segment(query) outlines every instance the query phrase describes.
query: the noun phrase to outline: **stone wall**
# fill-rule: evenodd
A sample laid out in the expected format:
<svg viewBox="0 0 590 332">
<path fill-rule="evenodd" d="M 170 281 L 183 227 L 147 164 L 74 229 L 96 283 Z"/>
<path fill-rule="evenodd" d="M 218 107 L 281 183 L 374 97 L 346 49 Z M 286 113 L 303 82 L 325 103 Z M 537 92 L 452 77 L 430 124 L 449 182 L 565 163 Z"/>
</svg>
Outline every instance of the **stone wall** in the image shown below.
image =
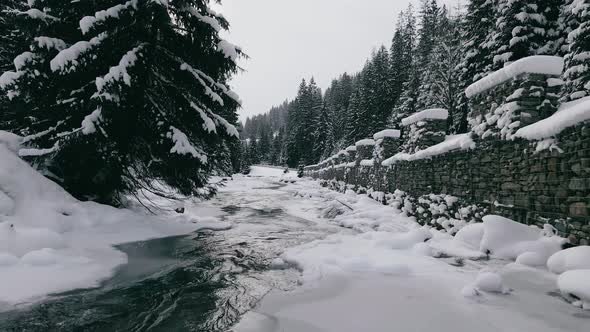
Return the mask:
<svg viewBox="0 0 590 332">
<path fill-rule="evenodd" d="M 306 168 L 307 175 L 320 179 L 342 181 L 352 188 L 362 191 L 371 190 L 390 193 L 400 190 L 415 198 L 431 194 L 444 194 L 454 196 L 469 204 L 480 207 L 488 213 L 499 214 L 525 224 L 543 226 L 549 223 L 556 228 L 561 236 L 569 237 L 573 244 L 588 244 L 590 238 L 590 123 L 586 122 L 562 131 L 555 139 L 557 146 L 549 146 L 539 149 L 539 143 L 518 139 L 504 139 L 498 136 L 482 137 L 474 132 L 470 134 L 475 142 L 475 148 L 466 150 L 459 149 L 417 160 L 399 160 L 388 166 L 382 166 L 381 161 L 395 153 L 388 148 L 386 155 L 380 150 L 373 166 L 360 164 L 369 154 L 364 147 L 356 157 L 356 161 L 331 165 L 314 166 Z M 533 112 L 527 119 L 539 120 L 548 116 L 556 109 L 553 98 L 553 85 L 549 83 L 553 78 L 534 74 L 529 82 L 527 77 L 520 77 L 472 100 L 474 113 L 482 115 L 494 111 L 493 107 L 482 106 L 485 100 L 498 100 L 500 91 L 527 105 L 516 116 Z M 530 91 L 537 91 L 544 81 L 543 96 L 548 98 L 530 97 Z M 389 142 L 388 146 L 403 147 L 405 136 L 399 143 Z M 519 89 L 529 86 L 526 93 Z M 376 149 L 380 149 L 381 144 L 377 143 Z"/>
</svg>

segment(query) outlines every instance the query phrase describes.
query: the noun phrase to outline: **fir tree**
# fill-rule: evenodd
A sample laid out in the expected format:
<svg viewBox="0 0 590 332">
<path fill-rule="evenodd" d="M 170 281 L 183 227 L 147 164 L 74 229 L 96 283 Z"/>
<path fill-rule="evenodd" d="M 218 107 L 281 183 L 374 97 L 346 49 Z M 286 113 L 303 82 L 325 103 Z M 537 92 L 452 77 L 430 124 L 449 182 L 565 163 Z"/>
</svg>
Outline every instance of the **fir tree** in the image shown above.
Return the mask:
<svg viewBox="0 0 590 332">
<path fill-rule="evenodd" d="M 315 162 L 328 158 L 332 153 L 334 149 L 334 145 L 333 126 L 329 114 L 327 107 L 324 106 L 321 110 L 318 119 L 315 130 L 314 137 L 314 142 L 313 151 L 315 158 Z"/>
<path fill-rule="evenodd" d="M 502 68 L 507 63 L 512 62 L 524 57 L 540 54 L 554 54 L 555 42 L 558 37 L 555 31 L 557 22 L 557 17 L 559 10 L 559 6 L 557 0 L 546 0 L 533 3 L 526 0 L 500 0 L 497 11 L 496 34 L 494 34 L 491 48 L 494 50 L 493 55 L 494 70 Z"/>
<path fill-rule="evenodd" d="M 12 8 L 5 12 L 15 23 L 15 27 L 27 40 L 28 48 L 19 50 L 21 54 L 16 57 L 14 70 L 4 73 L 0 79 L 0 86 L 12 100 L 13 105 L 23 105 L 12 119 L 4 120 L 12 125 L 8 129 L 24 136 L 29 149 L 20 151 L 62 181 L 63 186 L 77 196 L 118 204 L 121 193 L 136 193 L 145 190 L 162 196 L 193 195 L 199 196 L 212 191 L 198 189 L 207 185 L 209 175 L 212 171 L 231 172 L 230 143 L 239 134 L 232 124 L 236 122 L 237 97 L 223 83 L 237 69 L 235 61 L 242 51 L 219 37 L 219 31 L 228 28 L 228 22 L 209 8 L 209 0 L 135 0 L 73 1 L 36 0 L 28 2 L 30 8 Z"/>
<path fill-rule="evenodd" d="M 563 89 L 563 101 L 572 101 L 590 95 L 590 0 L 576 0 L 568 7 L 575 20 L 581 23 L 569 33 L 568 39 L 569 49 L 565 57 L 566 67 L 564 74 L 565 83 Z"/>
</svg>

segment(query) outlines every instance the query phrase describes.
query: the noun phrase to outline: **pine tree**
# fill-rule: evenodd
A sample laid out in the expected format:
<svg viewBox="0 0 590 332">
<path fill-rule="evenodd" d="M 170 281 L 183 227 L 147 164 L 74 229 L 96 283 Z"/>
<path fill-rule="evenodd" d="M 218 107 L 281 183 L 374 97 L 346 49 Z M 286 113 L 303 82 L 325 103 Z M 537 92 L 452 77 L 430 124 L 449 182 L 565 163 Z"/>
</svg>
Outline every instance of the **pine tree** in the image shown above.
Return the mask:
<svg viewBox="0 0 590 332">
<path fill-rule="evenodd" d="M 235 61 L 241 54 L 240 49 L 221 39 L 218 32 L 228 28 L 228 22 L 209 8 L 207 0 L 135 0 L 73 1 L 37 0 L 28 2 L 30 8 L 13 8 L 5 12 L 15 21 L 15 30 L 20 31 L 27 40 L 28 49 L 21 49 L 14 62 L 14 70 L 4 73 L 0 79 L 0 85 L 20 111 L 7 121 L 12 124 L 9 129 L 24 136 L 29 149 L 20 152 L 57 177 L 65 188 L 77 196 L 117 204 L 121 194 L 144 190 L 163 196 L 191 195 L 202 196 L 210 173 L 214 171 L 231 171 L 230 144 L 238 134 L 233 125 L 236 121 L 237 97 L 224 83 L 237 68 Z"/>
<path fill-rule="evenodd" d="M 423 105 L 427 108 L 443 108 L 449 110 L 448 127 L 450 132 L 458 132 L 466 123 L 466 112 L 460 112 L 458 103 L 463 93 L 462 85 L 460 83 L 460 72 L 458 68 L 461 60 L 462 51 L 459 37 L 460 35 L 458 23 L 447 16 L 446 9 L 442 9 L 438 25 L 440 32 L 423 75 L 419 95 L 419 104 Z"/>
<path fill-rule="evenodd" d="M 569 33 L 568 39 L 569 49 L 565 57 L 566 67 L 564 74 L 565 83 L 563 89 L 563 101 L 572 101 L 590 95 L 590 0 L 576 0 L 568 7 L 575 20 L 581 23 Z"/>
<path fill-rule="evenodd" d="M 500 0 L 497 11 L 496 34 L 494 34 L 491 48 L 494 50 L 493 55 L 494 70 L 500 69 L 507 63 L 512 62 L 524 57 L 540 54 L 553 54 L 556 40 L 558 37 L 556 32 L 557 18 L 559 11 L 559 5 L 557 0 L 546 0 L 533 3 L 526 0 Z"/>
<path fill-rule="evenodd" d="M 317 123 L 315 127 L 314 140 L 313 153 L 315 157 L 315 162 L 328 158 L 332 153 L 334 149 L 334 145 L 333 126 L 329 114 L 327 107 L 323 106 L 320 112 Z"/>
</svg>

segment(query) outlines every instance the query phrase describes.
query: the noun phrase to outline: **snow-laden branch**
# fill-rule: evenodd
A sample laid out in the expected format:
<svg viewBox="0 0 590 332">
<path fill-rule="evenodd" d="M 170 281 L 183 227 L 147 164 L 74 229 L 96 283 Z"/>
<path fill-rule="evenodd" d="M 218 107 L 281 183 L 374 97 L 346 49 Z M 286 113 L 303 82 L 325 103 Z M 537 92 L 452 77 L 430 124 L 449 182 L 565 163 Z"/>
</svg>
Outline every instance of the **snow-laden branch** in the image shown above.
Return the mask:
<svg viewBox="0 0 590 332">
<path fill-rule="evenodd" d="M 241 101 L 238 95 L 223 84 L 217 82 L 212 78 L 200 70 L 194 68 L 186 63 L 182 63 L 180 69 L 183 70 L 188 71 L 202 84 L 204 88 L 212 91 L 210 87 L 211 86 L 215 87 L 219 89 L 227 96 L 233 100 L 237 103 L 241 105 Z M 203 80 L 206 80 L 209 84 L 208 86 Z M 215 101 L 216 97 L 212 96 Z M 215 95 L 220 96 L 216 92 Z M 221 104 L 223 107 L 223 99 Z"/>
<path fill-rule="evenodd" d="M 218 21 L 217 21 L 216 17 L 213 17 L 201 14 L 197 9 L 193 7 L 188 6 L 184 9 L 202 22 L 207 24 L 213 28 L 214 30 L 218 32 L 222 30 L 222 28 Z"/>
<path fill-rule="evenodd" d="M 123 4 L 116 5 L 105 10 L 102 10 L 95 13 L 94 16 L 87 16 L 82 18 L 79 23 L 80 28 L 83 34 L 85 34 L 92 29 L 95 24 L 101 22 L 105 21 L 110 18 L 118 18 L 123 10 L 127 10 L 130 8 L 137 9 L 138 0 L 130 0 Z"/>
<path fill-rule="evenodd" d="M 97 89 L 97 93 L 93 97 L 103 96 L 107 99 L 112 100 L 114 96 L 104 91 L 107 84 L 116 82 L 117 81 L 123 81 L 126 85 L 131 86 L 131 76 L 128 74 L 127 69 L 133 66 L 138 59 L 137 55 L 138 51 L 142 48 L 142 46 L 138 46 L 127 52 L 120 60 L 118 65 L 111 67 L 106 75 L 102 77 L 97 77 L 95 82 Z"/>
<path fill-rule="evenodd" d="M 38 45 L 40 48 L 44 48 L 48 50 L 53 49 L 60 51 L 66 48 L 66 43 L 61 39 L 43 36 L 38 36 L 40 37 L 35 37 L 34 40 Z"/>
<path fill-rule="evenodd" d="M 50 21 L 58 21 L 60 20 L 56 17 L 52 16 L 40 10 L 35 8 L 30 9 L 26 11 L 14 10 L 8 10 L 4 11 L 4 12 L 16 14 L 17 15 L 28 16 L 33 19 L 39 19 L 45 22 Z"/>
<path fill-rule="evenodd" d="M 174 145 L 170 151 L 172 153 L 183 155 L 189 154 L 198 159 L 204 164 L 206 164 L 208 160 L 205 152 L 199 149 L 199 150 L 192 145 L 185 134 L 177 128 L 170 126 L 170 131 L 167 135 L 174 143 Z"/>
<path fill-rule="evenodd" d="M 107 33 L 102 33 L 97 36 L 93 38 L 88 41 L 79 41 L 69 47 L 64 49 L 57 54 L 50 62 L 50 67 L 52 71 L 63 71 L 69 65 L 76 66 L 80 63 L 77 61 L 80 56 L 89 51 L 93 48 L 97 46 L 107 37 Z"/>
<path fill-rule="evenodd" d="M 201 76 L 202 72 L 196 69 L 195 69 L 186 63 L 182 63 L 180 67 L 181 70 L 187 71 L 191 73 L 203 87 L 205 90 L 206 95 L 207 95 L 214 101 L 218 103 L 222 106 L 224 106 L 224 102 L 222 98 L 208 85 L 206 83 Z"/>
</svg>

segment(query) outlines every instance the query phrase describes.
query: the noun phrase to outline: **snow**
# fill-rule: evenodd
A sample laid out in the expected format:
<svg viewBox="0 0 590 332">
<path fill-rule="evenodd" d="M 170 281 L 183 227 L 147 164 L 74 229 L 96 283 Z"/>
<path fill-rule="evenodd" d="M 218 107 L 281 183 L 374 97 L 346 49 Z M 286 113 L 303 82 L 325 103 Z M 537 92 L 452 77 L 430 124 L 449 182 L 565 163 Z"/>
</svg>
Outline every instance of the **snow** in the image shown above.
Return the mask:
<svg viewBox="0 0 590 332">
<path fill-rule="evenodd" d="M 58 18 L 45 13 L 46 12 L 40 11 L 41 10 L 34 8 L 30 9 L 26 11 L 12 10 L 6 11 L 19 15 L 23 15 L 28 16 L 33 19 L 40 19 L 44 21 L 52 20 L 56 21 L 59 20 Z"/>
<path fill-rule="evenodd" d="M 426 120 L 430 119 L 434 119 L 443 120 L 447 119 L 449 115 L 448 110 L 444 109 L 437 108 L 435 109 L 429 109 L 418 112 L 414 114 L 403 119 L 401 122 L 403 126 L 408 126 L 415 123 Z"/>
<path fill-rule="evenodd" d="M 581 300 L 577 303 L 586 310 L 590 310 L 590 269 L 586 269 L 584 270 L 576 270 L 568 271 L 559 276 L 557 283 L 560 290 L 563 294 L 569 295 L 573 295 Z"/>
<path fill-rule="evenodd" d="M 486 292 L 501 293 L 505 294 L 510 291 L 504 286 L 502 277 L 498 273 L 483 271 L 478 274 L 474 285 L 478 290 Z"/>
<path fill-rule="evenodd" d="M 201 14 L 196 8 L 187 5 L 186 10 L 202 22 L 208 25 L 216 31 L 218 32 L 222 30 L 221 26 L 215 17 L 213 17 Z"/>
<path fill-rule="evenodd" d="M 101 43 L 107 37 L 107 33 L 102 33 L 97 36 L 92 38 L 88 41 L 79 41 L 71 46 L 60 51 L 50 62 L 50 67 L 52 71 L 62 71 L 66 70 L 67 66 L 74 68 L 79 64 L 78 60 L 80 56 L 84 54 Z"/>
<path fill-rule="evenodd" d="M 48 50 L 53 49 L 60 51 L 66 48 L 66 44 L 63 40 L 56 38 L 49 37 L 43 36 L 38 36 L 40 37 L 35 37 L 34 40 L 38 45 L 40 48 L 44 48 Z"/>
<path fill-rule="evenodd" d="M 512 63 L 470 85 L 465 91 L 466 96 L 470 98 L 503 83 L 526 73 L 552 75 L 558 76 L 562 74 L 564 67 L 564 62 L 563 58 L 555 56 L 537 55 L 523 58 Z"/>
<path fill-rule="evenodd" d="M 393 138 L 400 138 L 401 134 L 399 130 L 393 129 L 386 129 L 384 130 L 374 134 L 373 137 L 373 139 L 377 141 L 378 140 L 386 138 L 384 137 Z"/>
<path fill-rule="evenodd" d="M 522 254 L 529 252 L 534 252 L 543 256 L 545 261 L 552 255 L 560 250 L 565 241 L 565 239 L 556 236 L 550 237 L 543 236 L 543 230 L 516 222 L 504 217 L 493 215 L 483 217 L 484 232 L 480 246 L 480 251 L 487 252 L 496 257 L 507 259 L 515 260 Z"/>
<path fill-rule="evenodd" d="M 547 138 L 554 137 L 564 130 L 568 128 L 590 119 L 590 97 L 586 97 L 581 99 L 567 103 L 562 104 L 556 113 L 547 118 L 522 128 L 515 133 L 515 136 L 531 140 L 542 140 Z"/>
<path fill-rule="evenodd" d="M 17 153 L 20 148 L 21 143 L 23 142 L 23 138 L 21 136 L 5 131 L 0 130 L 0 145 L 4 145 L 6 147 L 11 151 L 15 153 Z"/>
<path fill-rule="evenodd" d="M 141 46 L 138 46 L 129 51 L 122 57 L 117 65 L 110 68 L 108 73 L 105 76 L 96 78 L 95 82 L 97 89 L 97 94 L 101 96 L 105 95 L 104 89 L 107 84 L 113 83 L 117 81 L 123 81 L 126 85 L 131 86 L 131 76 L 128 74 L 127 69 L 133 66 L 138 59 L 137 54 L 141 48 Z"/>
<path fill-rule="evenodd" d="M 119 18 L 121 12 L 130 8 L 137 9 L 138 0 L 130 0 L 123 4 L 119 4 L 110 8 L 96 12 L 93 16 L 87 16 L 82 18 L 79 23 L 80 28 L 83 34 L 85 34 L 91 30 L 95 24 L 106 21 L 107 19 L 114 18 Z"/>
<path fill-rule="evenodd" d="M 6 139 L 2 138 L 0 142 L 0 304 L 21 304 L 42 299 L 49 294 L 80 288 L 96 287 L 103 280 L 112 276 L 116 267 L 127 262 L 126 255 L 112 246 L 119 244 L 188 233 L 203 226 L 189 216 L 155 216 L 129 210 L 118 209 L 90 202 L 79 202 L 57 185 L 44 177 L 19 158 L 5 145 Z M 207 211 L 202 211 L 199 215 L 202 219 L 207 216 Z M 207 223 L 212 227 L 214 219 L 210 219 Z M 15 138 L 8 134 L 9 142 Z"/>
<path fill-rule="evenodd" d="M 375 140 L 371 139 L 362 139 L 364 140 L 359 140 L 359 141 L 355 143 L 355 145 L 357 148 L 361 146 L 374 146 L 376 144 Z"/>
<path fill-rule="evenodd" d="M 176 128 L 172 126 L 170 126 L 171 133 L 170 131 L 166 136 L 174 142 L 174 146 L 171 148 L 170 152 L 182 155 L 191 155 L 195 158 L 199 159 L 201 163 L 206 164 L 208 159 L 204 151 L 198 150 L 192 145 L 187 136 L 183 132 Z"/>
<path fill-rule="evenodd" d="M 475 223 L 466 226 L 459 230 L 455 236 L 453 241 L 459 242 L 468 246 L 473 249 L 479 249 L 484 233 L 484 223 Z"/>
<path fill-rule="evenodd" d="M 370 167 L 374 166 L 375 162 L 375 160 L 373 159 L 365 159 L 360 162 L 360 166 L 369 167 Z"/>
<path fill-rule="evenodd" d="M 225 57 L 231 59 L 234 63 L 238 59 L 239 53 L 238 53 L 241 49 L 235 45 L 225 40 L 221 40 L 218 44 L 217 47 L 224 55 Z"/>
<path fill-rule="evenodd" d="M 356 146 L 350 146 L 345 149 L 348 152 L 356 152 L 357 149 Z"/>
<path fill-rule="evenodd" d="M 558 252 L 552 255 L 547 262 L 547 266 L 550 271 L 557 274 L 561 274 L 567 271 L 573 270 L 586 269 L 590 269 L 590 246 L 579 246 L 577 247 L 569 248 Z"/>
<path fill-rule="evenodd" d="M 475 143 L 471 137 L 471 133 L 464 133 L 466 134 L 451 135 L 447 136 L 443 142 L 411 154 L 401 152 L 383 161 L 382 165 L 386 167 L 394 164 L 400 161 L 411 161 L 431 158 L 440 155 L 457 150 L 467 150 L 475 148 Z"/>
</svg>

